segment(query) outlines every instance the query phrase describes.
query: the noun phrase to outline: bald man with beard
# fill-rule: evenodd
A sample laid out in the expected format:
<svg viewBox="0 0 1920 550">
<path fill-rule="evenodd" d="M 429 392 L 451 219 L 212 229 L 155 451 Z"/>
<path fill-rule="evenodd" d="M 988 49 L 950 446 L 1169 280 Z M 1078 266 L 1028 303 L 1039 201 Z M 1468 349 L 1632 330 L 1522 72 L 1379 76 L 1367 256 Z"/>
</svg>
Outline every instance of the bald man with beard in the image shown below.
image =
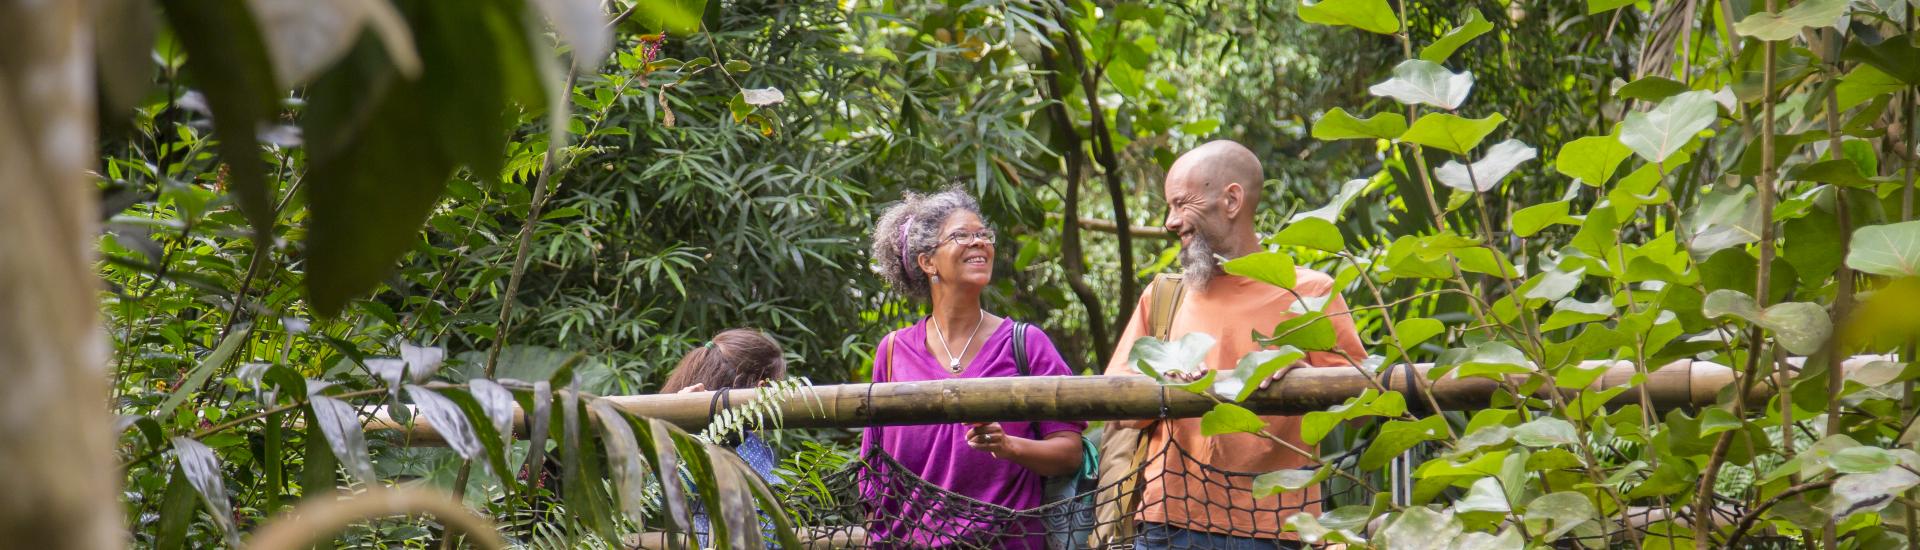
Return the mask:
<svg viewBox="0 0 1920 550">
<path fill-rule="evenodd" d="M 1183 297 L 1163 303 L 1177 304 L 1166 326 L 1168 341 L 1193 333 L 1211 334 L 1218 342 L 1203 361 L 1206 369 L 1231 370 L 1242 356 L 1264 348 L 1254 340 L 1255 333 L 1272 333 L 1277 325 L 1297 315 L 1289 312 L 1298 296 L 1329 298 L 1322 310 L 1334 328 L 1340 353 L 1311 352 L 1304 362 L 1315 367 L 1347 366 L 1350 358 L 1367 357 L 1345 303 L 1327 274 L 1299 267 L 1292 292 L 1255 280 L 1222 272 L 1220 262 L 1263 250 L 1254 225 L 1264 179 L 1260 160 L 1243 145 L 1225 140 L 1206 143 L 1179 157 L 1168 170 L 1163 189 L 1169 211 L 1165 227 L 1180 238 Z M 1218 471 L 1254 474 L 1309 466 L 1315 459 L 1255 434 L 1202 435 L 1199 418 L 1135 422 L 1150 461 L 1145 467 L 1135 518 L 1141 522 L 1136 548 L 1298 548 L 1297 534 L 1280 531 L 1292 513 L 1318 513 L 1318 487 L 1257 499 L 1251 494 L 1251 476 L 1221 476 Z M 1105 372 L 1109 375 L 1140 375 L 1128 358 L 1137 338 L 1148 336 L 1154 292 L 1176 287 L 1158 282 L 1144 292 Z M 1265 416 L 1266 431 L 1301 450 L 1315 451 L 1300 439 L 1300 416 Z M 1159 452 L 1172 441 L 1193 458 L 1182 461 L 1177 453 Z"/>
</svg>

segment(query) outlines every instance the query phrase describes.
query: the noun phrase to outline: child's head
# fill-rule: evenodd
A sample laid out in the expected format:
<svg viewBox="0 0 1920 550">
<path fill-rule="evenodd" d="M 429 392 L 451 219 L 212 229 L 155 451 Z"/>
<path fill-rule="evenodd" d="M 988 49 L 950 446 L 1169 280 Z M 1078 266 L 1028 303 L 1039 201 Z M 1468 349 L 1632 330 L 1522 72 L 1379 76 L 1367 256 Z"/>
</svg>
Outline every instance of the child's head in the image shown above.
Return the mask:
<svg viewBox="0 0 1920 550">
<path fill-rule="evenodd" d="M 729 329 L 718 334 L 702 346 L 693 350 L 682 359 L 665 381 L 660 393 L 673 393 L 698 384 L 711 391 L 727 388 L 753 388 L 768 380 L 783 378 L 787 371 L 780 345 L 754 329 Z"/>
</svg>

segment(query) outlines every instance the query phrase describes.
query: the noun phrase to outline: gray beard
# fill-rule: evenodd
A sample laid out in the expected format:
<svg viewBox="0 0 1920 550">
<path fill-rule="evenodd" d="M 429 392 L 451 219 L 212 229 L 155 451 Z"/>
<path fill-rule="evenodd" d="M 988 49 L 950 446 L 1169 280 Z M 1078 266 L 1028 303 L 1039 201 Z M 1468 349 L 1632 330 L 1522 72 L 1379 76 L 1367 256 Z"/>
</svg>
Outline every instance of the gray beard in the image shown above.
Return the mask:
<svg viewBox="0 0 1920 550">
<path fill-rule="evenodd" d="M 1201 233 L 1195 231 L 1189 243 L 1182 247 L 1179 256 L 1183 269 L 1183 283 L 1193 290 L 1204 291 L 1214 276 L 1220 272 L 1219 263 L 1209 240 Z"/>
</svg>

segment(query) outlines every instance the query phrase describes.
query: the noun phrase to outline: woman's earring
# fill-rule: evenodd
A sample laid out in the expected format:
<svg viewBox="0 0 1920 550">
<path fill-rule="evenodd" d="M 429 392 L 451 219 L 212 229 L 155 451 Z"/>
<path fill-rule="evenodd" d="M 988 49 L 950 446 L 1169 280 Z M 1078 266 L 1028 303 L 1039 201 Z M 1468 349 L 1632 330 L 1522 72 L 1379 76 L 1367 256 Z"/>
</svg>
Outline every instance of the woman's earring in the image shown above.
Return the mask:
<svg viewBox="0 0 1920 550">
<path fill-rule="evenodd" d="M 933 283 L 939 283 L 941 279 L 938 273 L 933 273 L 935 274 L 931 274 L 930 278 Z"/>
</svg>

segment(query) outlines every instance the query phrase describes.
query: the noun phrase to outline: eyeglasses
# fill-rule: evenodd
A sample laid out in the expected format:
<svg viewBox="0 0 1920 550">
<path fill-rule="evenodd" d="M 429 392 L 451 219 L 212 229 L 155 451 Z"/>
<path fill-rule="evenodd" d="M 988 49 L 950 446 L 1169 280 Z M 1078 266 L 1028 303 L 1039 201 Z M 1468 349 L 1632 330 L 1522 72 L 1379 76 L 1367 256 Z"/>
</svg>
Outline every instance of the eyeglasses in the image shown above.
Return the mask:
<svg viewBox="0 0 1920 550">
<path fill-rule="evenodd" d="M 942 242 L 943 245 L 950 242 L 958 244 L 961 246 L 971 246 L 975 244 L 985 244 L 990 245 L 995 243 L 996 236 L 994 232 L 990 230 L 984 230 L 976 232 L 958 232 L 948 235 Z"/>
</svg>

